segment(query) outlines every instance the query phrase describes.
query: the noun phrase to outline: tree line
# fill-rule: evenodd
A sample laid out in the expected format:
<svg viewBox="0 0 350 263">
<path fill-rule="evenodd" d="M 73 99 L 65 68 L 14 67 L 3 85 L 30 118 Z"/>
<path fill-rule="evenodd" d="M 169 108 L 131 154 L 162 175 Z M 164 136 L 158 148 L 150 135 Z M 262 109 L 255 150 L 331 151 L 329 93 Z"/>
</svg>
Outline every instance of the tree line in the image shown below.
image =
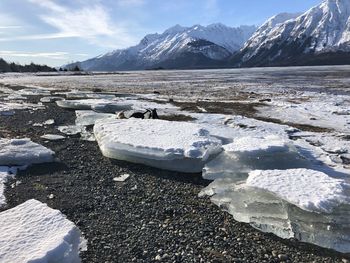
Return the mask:
<svg viewBox="0 0 350 263">
<path fill-rule="evenodd" d="M 0 72 L 52 72 L 56 71 L 56 69 L 48 66 L 46 65 L 40 65 L 32 63 L 31 63 L 27 65 L 22 65 L 11 62 L 13 63 L 9 63 L 4 60 L 4 59 L 0 58 Z"/>
</svg>

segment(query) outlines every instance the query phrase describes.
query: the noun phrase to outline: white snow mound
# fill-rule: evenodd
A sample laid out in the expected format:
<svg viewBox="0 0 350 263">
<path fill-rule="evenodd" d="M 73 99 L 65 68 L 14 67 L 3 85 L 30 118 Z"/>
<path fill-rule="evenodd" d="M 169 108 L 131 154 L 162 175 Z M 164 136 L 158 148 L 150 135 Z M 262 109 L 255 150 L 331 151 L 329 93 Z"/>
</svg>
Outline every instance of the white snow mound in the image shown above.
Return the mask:
<svg viewBox="0 0 350 263">
<path fill-rule="evenodd" d="M 222 149 L 220 140 L 211 136 L 209 132 L 199 124 L 180 122 L 172 122 L 161 120 L 150 120 L 128 119 L 127 120 L 97 121 L 94 127 L 94 133 L 103 155 L 110 158 L 145 164 L 151 166 L 163 169 L 185 172 L 200 172 L 207 161 L 213 156 L 217 155 Z"/>
<path fill-rule="evenodd" d="M 0 262 L 5 263 L 11 263 L 15 262 L 20 263 L 30 262 L 43 263 L 51 262 L 54 263 L 73 263 L 80 262 L 79 254 L 79 250 L 83 240 L 81 237 L 79 229 L 59 211 L 50 208 L 46 205 L 36 200 L 32 199 L 16 207 L 0 213 Z"/>
<path fill-rule="evenodd" d="M 291 169 L 287 170 L 257 170 L 250 172 L 246 184 L 248 186 L 259 188 L 275 194 L 286 201 L 295 205 L 302 209 L 309 211 L 322 212 L 331 213 L 334 207 L 344 203 L 350 204 L 350 197 L 346 195 L 350 189 L 350 185 L 343 180 L 330 177 L 322 172 L 306 169 Z"/>
<path fill-rule="evenodd" d="M 0 165 L 8 166 L 15 165 L 28 165 L 32 164 L 48 162 L 52 162 L 54 153 L 53 151 L 39 144 L 32 142 L 29 138 L 19 139 L 0 139 Z"/>
</svg>

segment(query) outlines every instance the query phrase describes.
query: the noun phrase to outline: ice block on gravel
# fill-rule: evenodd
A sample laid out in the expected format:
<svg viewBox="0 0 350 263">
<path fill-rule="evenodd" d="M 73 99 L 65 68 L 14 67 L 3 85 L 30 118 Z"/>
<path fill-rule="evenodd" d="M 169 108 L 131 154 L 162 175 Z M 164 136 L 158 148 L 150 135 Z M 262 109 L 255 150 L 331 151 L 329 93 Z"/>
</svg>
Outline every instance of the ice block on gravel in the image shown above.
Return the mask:
<svg viewBox="0 0 350 263">
<path fill-rule="evenodd" d="M 211 136 L 204 126 L 195 123 L 175 122 L 160 120 L 152 120 L 126 119 L 128 120 L 97 121 L 94 127 L 94 134 L 101 150 L 104 156 L 110 158 L 148 165 L 157 168 L 182 172 L 193 173 L 201 171 L 205 163 L 218 154 L 222 149 L 221 140 Z"/>
<path fill-rule="evenodd" d="M 212 202 L 230 213 L 238 221 L 249 223 L 260 230 L 273 233 L 283 238 L 295 238 L 301 241 L 315 244 L 324 247 L 347 253 L 350 253 L 350 184 L 344 180 L 333 178 L 321 172 L 307 169 L 290 169 L 288 170 L 279 170 L 253 171 L 249 173 L 248 179 L 237 182 L 228 178 L 217 179 L 201 192 L 201 196 L 210 194 Z"/>
<path fill-rule="evenodd" d="M 0 213 L 0 262 L 5 263 L 11 263 L 15 262 L 20 263 L 32 262 L 41 263 L 53 262 L 58 263 L 76 263 L 80 262 L 79 254 L 80 248 L 83 248 L 85 243 L 78 228 L 59 211 L 52 209 L 45 204 L 33 199 L 13 208 Z"/>
<path fill-rule="evenodd" d="M 39 144 L 32 142 L 29 138 L 19 139 L 4 139 L 0 138 L 0 165 L 9 166 L 19 166 L 35 164 L 39 163 L 52 162 L 54 159 L 54 152 L 51 150 Z"/>
</svg>

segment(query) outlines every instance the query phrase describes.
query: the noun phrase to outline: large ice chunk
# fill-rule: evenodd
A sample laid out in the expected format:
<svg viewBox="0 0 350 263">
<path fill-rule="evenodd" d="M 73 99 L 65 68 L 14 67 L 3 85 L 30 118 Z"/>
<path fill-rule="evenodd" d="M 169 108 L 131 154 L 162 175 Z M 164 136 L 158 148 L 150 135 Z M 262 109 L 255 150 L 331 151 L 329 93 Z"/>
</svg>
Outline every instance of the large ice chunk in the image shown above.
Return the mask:
<svg viewBox="0 0 350 263">
<path fill-rule="evenodd" d="M 0 139 L 0 165 L 4 165 L 9 166 L 16 165 L 20 166 L 46 162 L 52 162 L 53 160 L 54 152 L 51 150 L 39 144 L 32 142 L 29 138 L 19 139 Z"/>
<path fill-rule="evenodd" d="M 202 191 L 200 195 L 210 195 L 212 202 L 229 212 L 238 221 L 249 223 L 260 230 L 273 233 L 283 238 L 296 238 L 302 241 L 337 250 L 341 252 L 350 252 L 350 215 L 349 184 L 342 180 L 332 178 L 321 172 L 304 169 L 292 169 L 286 170 L 254 171 L 250 173 L 247 180 L 236 181 L 229 178 L 217 179 Z"/>
<path fill-rule="evenodd" d="M 183 172 L 200 172 L 206 162 L 219 153 L 222 149 L 220 140 L 211 136 L 209 132 L 199 124 L 180 122 L 172 122 L 161 120 L 152 120 L 126 119 L 128 120 L 100 121 L 96 122 L 94 129 L 94 133 L 102 152 L 104 156 L 111 158 L 144 164 L 158 168 Z"/>
<path fill-rule="evenodd" d="M 7 263 L 11 263 L 15 262 L 22 263 L 30 262 L 43 263 L 49 262 L 72 263 L 76 263 L 80 262 L 79 251 L 84 242 L 79 230 L 76 226 L 63 215 L 60 211 L 49 208 L 47 205 L 32 199 L 16 207 L 0 213 L 0 262 Z"/>
</svg>

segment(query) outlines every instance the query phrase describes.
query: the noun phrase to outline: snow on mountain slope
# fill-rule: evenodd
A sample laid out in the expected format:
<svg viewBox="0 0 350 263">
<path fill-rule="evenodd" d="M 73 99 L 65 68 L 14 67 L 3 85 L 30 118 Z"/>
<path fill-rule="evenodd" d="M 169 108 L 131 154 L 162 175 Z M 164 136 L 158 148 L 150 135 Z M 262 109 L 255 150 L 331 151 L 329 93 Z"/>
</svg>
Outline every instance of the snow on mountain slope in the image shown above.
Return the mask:
<svg viewBox="0 0 350 263">
<path fill-rule="evenodd" d="M 329 52 L 346 51 L 350 51 L 350 0 L 325 0 L 319 5 L 312 8 L 303 14 L 295 18 L 291 15 L 284 14 L 270 19 L 261 27 L 257 31 L 247 42 L 241 51 L 242 56 L 239 58 L 243 64 L 251 62 L 250 64 L 256 64 L 259 62 L 263 64 L 284 59 L 294 59 L 299 56 L 310 54 L 317 54 Z"/>
<path fill-rule="evenodd" d="M 257 30 L 253 35 L 245 44 L 243 48 L 243 49 L 248 48 L 254 49 L 258 50 L 259 46 L 261 46 L 264 41 L 266 41 L 272 31 L 276 29 L 279 25 L 291 19 L 294 19 L 301 15 L 300 13 L 281 13 L 279 14 L 274 16 L 269 19 L 260 27 Z"/>
<path fill-rule="evenodd" d="M 117 50 L 95 58 L 79 63 L 80 67 L 87 70 L 104 70 L 127 69 L 139 69 L 152 67 L 164 61 L 175 59 L 177 55 L 185 53 L 200 54 L 211 60 L 222 60 L 230 56 L 233 52 L 237 51 L 243 46 L 245 42 L 256 30 L 256 26 L 243 26 L 236 28 L 228 27 L 222 24 L 214 24 L 206 26 L 197 25 L 190 27 L 183 27 L 179 25 L 170 28 L 161 34 L 151 34 L 144 37 L 138 45 L 122 50 Z M 73 66 L 69 64 L 67 67 Z"/>
</svg>

